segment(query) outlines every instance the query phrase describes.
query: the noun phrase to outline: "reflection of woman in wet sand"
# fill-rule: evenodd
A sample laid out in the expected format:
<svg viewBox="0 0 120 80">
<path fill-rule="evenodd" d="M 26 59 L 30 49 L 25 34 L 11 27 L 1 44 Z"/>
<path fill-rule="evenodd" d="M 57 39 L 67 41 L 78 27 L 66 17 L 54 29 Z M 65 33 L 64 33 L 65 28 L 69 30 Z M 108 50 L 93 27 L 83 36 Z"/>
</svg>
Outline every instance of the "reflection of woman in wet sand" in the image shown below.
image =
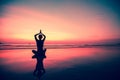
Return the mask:
<svg viewBox="0 0 120 80">
<path fill-rule="evenodd" d="M 39 78 L 40 80 L 41 76 L 45 73 L 44 64 L 43 66 L 43 61 L 45 57 L 44 55 L 46 51 L 46 49 L 42 52 L 43 56 L 41 56 L 38 52 L 34 52 L 34 50 L 31 51 L 35 54 L 31 57 L 34 58 L 38 59 L 37 60 L 36 67 L 33 73 L 33 75 Z"/>
<path fill-rule="evenodd" d="M 41 77 L 45 72 L 44 66 L 43 63 L 44 58 L 46 58 L 45 54 L 46 50 L 46 49 L 47 48 L 43 49 L 44 42 L 46 37 L 41 31 L 40 29 L 40 33 L 36 34 L 35 33 L 35 37 L 34 35 L 36 41 L 37 47 L 37 52 L 36 50 L 32 50 L 32 52 L 35 54 L 31 57 L 34 59 L 35 57 L 37 60 L 36 67 L 33 73 L 33 75 L 37 77 L 39 80 Z M 38 35 L 38 39 L 37 37 Z"/>
</svg>

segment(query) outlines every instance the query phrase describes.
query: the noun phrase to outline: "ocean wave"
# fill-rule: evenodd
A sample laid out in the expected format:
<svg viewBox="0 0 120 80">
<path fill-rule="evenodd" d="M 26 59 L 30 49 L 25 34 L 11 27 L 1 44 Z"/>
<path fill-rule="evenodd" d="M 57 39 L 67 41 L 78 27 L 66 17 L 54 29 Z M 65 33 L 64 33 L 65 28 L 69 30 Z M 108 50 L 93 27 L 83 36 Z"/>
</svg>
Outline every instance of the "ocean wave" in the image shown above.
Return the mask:
<svg viewBox="0 0 120 80">
<path fill-rule="evenodd" d="M 110 45 L 104 45 L 106 44 L 102 45 L 87 45 L 73 44 L 48 44 L 44 45 L 44 48 L 51 49 L 60 49 L 65 48 L 63 49 L 68 48 L 86 48 L 90 47 L 88 48 L 99 47 L 120 47 L 120 45 L 115 45 L 117 44 L 112 45 L 114 44 Z M 36 49 L 36 45 L 34 44 L 0 44 L 0 50 L 6 50 L 19 49 Z"/>
</svg>

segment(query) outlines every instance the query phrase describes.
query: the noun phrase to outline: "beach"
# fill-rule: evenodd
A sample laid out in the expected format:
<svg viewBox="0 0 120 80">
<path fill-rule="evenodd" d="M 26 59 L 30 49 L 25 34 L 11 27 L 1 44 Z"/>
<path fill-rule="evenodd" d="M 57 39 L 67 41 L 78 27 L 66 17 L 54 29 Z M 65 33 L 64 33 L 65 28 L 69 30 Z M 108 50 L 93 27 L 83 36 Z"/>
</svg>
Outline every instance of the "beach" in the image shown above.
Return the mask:
<svg viewBox="0 0 120 80">
<path fill-rule="evenodd" d="M 47 57 L 48 58 L 44 59 L 44 67 L 46 71 L 46 72 L 41 78 L 41 80 L 119 80 L 120 68 L 120 47 L 95 47 L 89 48 L 85 47 L 87 48 L 71 48 L 47 49 L 46 55 Z M 7 50 L 0 50 L 0 80 L 35 80 L 37 79 L 33 76 L 33 72 L 35 68 L 36 63 L 36 59 L 33 59 L 31 58 L 33 54 L 31 51 L 33 49 L 9 49 Z"/>
<path fill-rule="evenodd" d="M 1 34 L 0 39 L 0 80 L 120 80 L 120 0 L 0 0 L 0 31 Z"/>
</svg>

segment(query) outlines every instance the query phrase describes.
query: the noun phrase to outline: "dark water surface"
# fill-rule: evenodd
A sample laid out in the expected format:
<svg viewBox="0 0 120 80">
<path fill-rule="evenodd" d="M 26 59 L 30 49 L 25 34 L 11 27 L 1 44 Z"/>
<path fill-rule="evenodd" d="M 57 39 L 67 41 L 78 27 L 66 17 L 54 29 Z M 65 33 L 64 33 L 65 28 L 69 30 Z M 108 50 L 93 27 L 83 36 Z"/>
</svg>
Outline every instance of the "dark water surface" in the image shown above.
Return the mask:
<svg viewBox="0 0 120 80">
<path fill-rule="evenodd" d="M 48 49 L 46 53 L 47 57 L 44 61 L 44 66 L 46 70 L 46 73 L 42 76 L 41 80 L 120 80 L 119 73 L 120 75 L 120 47 L 106 47 L 102 48 L 76 48 L 58 49 Z M 35 67 L 36 61 L 36 60 L 31 58 L 33 54 L 32 55 L 31 49 L 16 49 L 12 50 L 0 50 L 0 80 L 35 80 L 35 78 L 32 74 L 33 71 Z"/>
</svg>

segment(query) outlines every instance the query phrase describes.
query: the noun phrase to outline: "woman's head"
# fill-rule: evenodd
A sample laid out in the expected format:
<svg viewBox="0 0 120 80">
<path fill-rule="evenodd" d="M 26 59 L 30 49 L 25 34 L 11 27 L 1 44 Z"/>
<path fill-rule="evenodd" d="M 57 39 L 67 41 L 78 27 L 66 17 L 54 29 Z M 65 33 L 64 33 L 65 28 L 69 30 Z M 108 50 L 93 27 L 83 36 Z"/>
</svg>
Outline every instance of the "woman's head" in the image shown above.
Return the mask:
<svg viewBox="0 0 120 80">
<path fill-rule="evenodd" d="M 42 35 L 40 35 L 37 37 L 41 40 L 42 39 Z"/>
</svg>

